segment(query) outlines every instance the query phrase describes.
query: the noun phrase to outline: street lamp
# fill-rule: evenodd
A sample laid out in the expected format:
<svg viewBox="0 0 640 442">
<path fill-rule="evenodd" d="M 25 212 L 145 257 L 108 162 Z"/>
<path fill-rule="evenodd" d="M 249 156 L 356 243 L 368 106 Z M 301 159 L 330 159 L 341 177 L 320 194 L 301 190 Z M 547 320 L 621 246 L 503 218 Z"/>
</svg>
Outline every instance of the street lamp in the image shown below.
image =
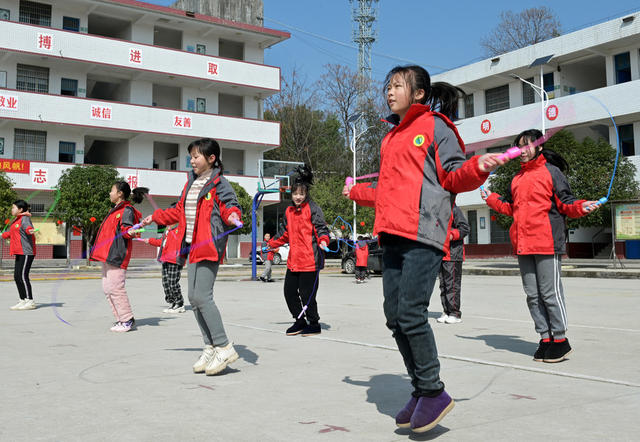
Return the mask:
<svg viewBox="0 0 640 442">
<path fill-rule="evenodd" d="M 545 135 L 545 111 L 549 101 L 549 97 L 548 94 L 544 88 L 544 78 L 543 66 L 549 62 L 554 55 L 553 53 L 552 55 L 541 57 L 533 61 L 529 67 L 532 68 L 536 66 L 540 66 L 540 87 L 526 80 L 515 74 L 512 74 L 512 76 L 527 84 L 540 96 L 541 100 L 541 130 L 543 135 Z"/>
<path fill-rule="evenodd" d="M 351 126 L 352 134 L 350 145 L 350 149 L 353 154 L 353 172 L 352 170 L 354 181 L 357 175 L 356 168 L 356 160 L 357 140 L 372 127 L 370 126 L 365 127 L 358 135 L 356 127 L 359 126 L 363 126 L 363 124 L 357 124 L 361 119 L 363 115 L 360 111 L 351 115 L 347 120 L 347 124 Z M 353 226 L 352 230 L 353 234 L 353 238 L 354 244 L 357 240 L 356 215 L 356 203 L 354 200 L 353 205 Z"/>
</svg>

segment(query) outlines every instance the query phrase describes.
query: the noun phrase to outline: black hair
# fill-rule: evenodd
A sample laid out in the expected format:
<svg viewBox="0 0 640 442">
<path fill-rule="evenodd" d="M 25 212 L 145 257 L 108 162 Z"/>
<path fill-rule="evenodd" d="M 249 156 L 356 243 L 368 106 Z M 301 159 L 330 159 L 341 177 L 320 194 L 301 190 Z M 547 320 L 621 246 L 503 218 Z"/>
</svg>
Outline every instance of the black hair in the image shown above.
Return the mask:
<svg viewBox="0 0 640 442">
<path fill-rule="evenodd" d="M 194 148 L 201 154 L 207 158 L 212 155 L 215 155 L 215 159 L 212 167 L 216 167 L 220 169 L 220 174 L 222 175 L 224 170 L 222 162 L 220 157 L 221 149 L 217 141 L 213 139 L 209 138 L 204 138 L 193 141 L 189 144 L 187 148 L 189 155 Z"/>
<path fill-rule="evenodd" d="M 145 187 L 137 187 L 132 191 L 129 184 L 125 181 L 116 181 L 114 184 L 117 190 L 123 193 L 123 199 L 127 201 L 132 193 L 131 201 L 135 204 L 141 203 L 144 199 L 145 195 L 149 193 L 149 189 Z"/>
<path fill-rule="evenodd" d="M 295 172 L 295 176 L 290 190 L 292 194 L 297 190 L 303 189 L 308 199 L 310 189 L 313 184 L 313 174 L 312 170 L 310 166 L 306 164 L 298 167 Z"/>
<path fill-rule="evenodd" d="M 24 200 L 17 200 L 12 204 L 14 205 L 23 212 L 26 212 L 30 210 L 30 205 Z"/>
<path fill-rule="evenodd" d="M 383 85 L 383 93 L 386 93 L 387 89 L 392 78 L 397 74 L 401 75 L 404 79 L 409 88 L 410 97 L 413 97 L 413 93 L 421 89 L 425 92 L 423 98 L 418 101 L 422 104 L 428 104 L 433 109 L 443 114 L 452 120 L 457 119 L 458 101 L 464 93 L 461 89 L 444 82 L 437 82 L 432 85 L 429 72 L 420 66 L 414 65 L 407 65 L 393 67 L 386 76 Z"/>
<path fill-rule="evenodd" d="M 542 148 L 541 150 L 537 150 L 536 153 L 532 159 L 536 158 L 542 154 L 548 162 L 559 168 L 563 173 L 569 170 L 569 166 L 566 160 L 558 153 L 550 149 L 544 148 L 544 141 L 537 146 Z M 529 129 L 518 134 L 514 141 L 514 145 L 518 146 L 522 140 L 526 141 L 528 143 L 534 143 L 540 140 L 546 141 L 542 132 L 537 129 Z"/>
</svg>

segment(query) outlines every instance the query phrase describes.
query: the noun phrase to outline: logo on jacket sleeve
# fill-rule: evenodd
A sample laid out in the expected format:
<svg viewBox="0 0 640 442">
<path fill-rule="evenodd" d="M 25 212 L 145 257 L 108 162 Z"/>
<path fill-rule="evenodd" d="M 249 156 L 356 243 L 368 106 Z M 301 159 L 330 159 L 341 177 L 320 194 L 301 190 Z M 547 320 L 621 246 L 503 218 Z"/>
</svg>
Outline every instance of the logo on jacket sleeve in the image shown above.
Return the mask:
<svg viewBox="0 0 640 442">
<path fill-rule="evenodd" d="M 17 223 L 13 226 L 16 228 L 20 228 L 20 225 L 21 224 Z"/>
<path fill-rule="evenodd" d="M 212 192 L 208 192 L 205 196 L 206 201 L 207 200 L 210 200 L 212 196 L 211 193 Z"/>
<path fill-rule="evenodd" d="M 419 147 L 423 145 L 425 141 L 425 136 L 421 134 L 418 135 L 413 138 L 413 142 L 414 146 Z"/>
</svg>

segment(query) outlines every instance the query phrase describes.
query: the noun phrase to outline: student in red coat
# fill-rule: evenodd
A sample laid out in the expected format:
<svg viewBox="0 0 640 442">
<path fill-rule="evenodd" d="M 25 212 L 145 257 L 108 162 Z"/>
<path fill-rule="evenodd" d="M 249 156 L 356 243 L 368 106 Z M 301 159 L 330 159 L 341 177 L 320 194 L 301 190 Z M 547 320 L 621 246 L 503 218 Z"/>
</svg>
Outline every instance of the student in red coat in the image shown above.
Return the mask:
<svg viewBox="0 0 640 442">
<path fill-rule="evenodd" d="M 356 245 L 355 253 L 356 257 L 356 264 L 355 273 L 356 283 L 360 283 L 364 282 L 367 275 L 368 259 L 368 255 L 369 251 L 367 242 L 365 241 L 363 236 L 359 236 Z"/>
<path fill-rule="evenodd" d="M 129 199 L 130 194 L 133 203 L 137 204 L 143 201 L 144 195 L 149 192 L 147 188 L 137 188 L 131 191 L 129 184 L 125 181 L 118 181 L 112 185 L 109 197 L 114 206 L 104 219 L 97 233 L 90 255 L 90 260 L 102 262 L 102 286 L 107 300 L 117 321 L 110 330 L 116 332 L 127 332 L 135 328 L 135 320 L 125 286 L 126 278 L 126 272 L 131 256 L 133 235 L 129 234 L 129 230 L 141 220 L 141 213 L 133 207 Z"/>
<path fill-rule="evenodd" d="M 378 235 L 383 249 L 383 284 L 385 317 L 403 358 L 414 389 L 411 399 L 396 417 L 396 424 L 403 428 L 410 428 L 415 432 L 424 432 L 434 427 L 453 407 L 453 400 L 445 391 L 439 376 L 440 367 L 433 332 L 428 322 L 428 306 L 441 263 L 449 244 L 448 231 L 455 194 L 475 189 L 485 181 L 491 171 L 504 162 L 493 153 L 465 160 L 464 145 L 451 119 L 455 116 L 460 93 L 456 88 L 444 83 L 431 84 L 428 72 L 419 66 L 405 66 L 392 69 L 386 77 L 385 84 L 387 103 L 393 114 L 386 120 L 394 126 L 382 141 L 380 152 L 380 171 L 377 183 L 361 183 L 353 187 L 345 186 L 342 193 L 362 205 L 374 206 L 376 215 L 373 234 Z"/>
<path fill-rule="evenodd" d="M 34 234 L 36 230 L 31 222 L 29 210 L 29 204 L 23 200 L 18 200 L 13 203 L 11 210 L 11 215 L 15 217 L 8 226 L 8 229 L 2 233 L 2 238 L 10 240 L 10 254 L 15 256 L 14 276 L 14 280 L 18 289 L 20 299 L 18 303 L 10 307 L 11 310 L 31 310 L 37 308 L 33 298 L 32 289 L 29 277 L 30 269 L 36 253 L 36 240 Z"/>
<path fill-rule="evenodd" d="M 313 175 L 311 169 L 306 165 L 298 169 L 298 174 L 291 188 L 292 194 L 292 205 L 287 208 L 281 228 L 274 238 L 269 241 L 268 246 L 272 250 L 289 242 L 289 252 L 284 287 L 284 293 L 288 308 L 295 321 L 293 325 L 286 330 L 287 335 L 298 335 L 309 336 L 321 333 L 316 297 L 319 283 L 319 272 L 324 266 L 324 250 L 329 242 L 329 230 L 326 224 L 322 210 L 311 199 L 309 195 L 310 188 L 313 183 Z M 302 315 L 304 306 L 308 306 L 306 310 Z"/>
</svg>

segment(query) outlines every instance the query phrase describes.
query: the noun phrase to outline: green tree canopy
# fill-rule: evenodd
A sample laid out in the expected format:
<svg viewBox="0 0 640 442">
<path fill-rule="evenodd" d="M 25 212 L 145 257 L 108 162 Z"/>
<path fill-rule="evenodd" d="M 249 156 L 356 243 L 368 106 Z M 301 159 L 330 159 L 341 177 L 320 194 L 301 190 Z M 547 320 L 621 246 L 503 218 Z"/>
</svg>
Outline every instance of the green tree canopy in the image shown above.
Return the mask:
<svg viewBox="0 0 640 442">
<path fill-rule="evenodd" d="M 13 183 L 7 176 L 4 172 L 0 172 L 0 218 L 2 221 L 2 226 L 0 230 L 5 228 L 5 220 L 11 217 L 11 207 L 13 203 L 17 199 L 17 195 L 13 188 Z"/>
<path fill-rule="evenodd" d="M 251 221 L 252 213 L 251 215 L 252 205 L 252 198 L 241 185 L 235 182 L 229 181 L 237 197 L 242 213 L 241 221 L 244 225 L 243 227 L 234 233 L 247 234 L 251 234 Z"/>
<path fill-rule="evenodd" d="M 577 141 L 572 133 L 563 129 L 550 138 L 545 144 L 545 148 L 551 149 L 562 155 L 569 165 L 569 170 L 566 174 L 573 194 L 579 199 L 596 200 L 606 195 L 615 163 L 616 149 L 605 140 L 601 138 L 597 141 L 587 137 L 581 142 Z M 612 190 L 609 200 L 620 200 L 635 199 L 640 196 L 639 186 L 635 179 L 636 168 L 626 157 L 620 156 Z M 513 177 L 520 169 L 520 161 L 514 160 L 498 169 L 492 177 L 489 187 L 491 191 L 504 195 Z M 597 226 L 611 226 L 610 207 L 606 206 L 584 217 L 576 219 L 568 219 L 569 228 Z M 498 214 L 498 223 L 505 228 L 510 227 L 513 218 Z"/>
</svg>

